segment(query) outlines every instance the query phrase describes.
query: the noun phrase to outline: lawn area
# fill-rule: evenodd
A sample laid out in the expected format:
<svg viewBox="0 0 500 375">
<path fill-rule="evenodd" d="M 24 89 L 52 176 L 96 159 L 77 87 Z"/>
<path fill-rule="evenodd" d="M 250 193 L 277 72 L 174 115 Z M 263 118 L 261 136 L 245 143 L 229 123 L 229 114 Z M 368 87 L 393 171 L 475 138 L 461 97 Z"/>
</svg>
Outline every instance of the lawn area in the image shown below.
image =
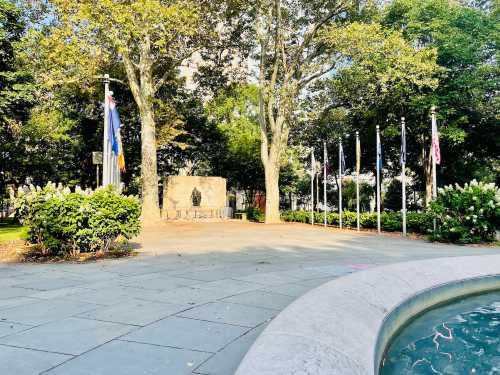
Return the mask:
<svg viewBox="0 0 500 375">
<path fill-rule="evenodd" d="M 20 240 L 26 239 L 28 230 L 28 228 L 10 220 L 6 221 L 0 221 L 0 244 L 4 244 L 15 241 Z"/>
</svg>

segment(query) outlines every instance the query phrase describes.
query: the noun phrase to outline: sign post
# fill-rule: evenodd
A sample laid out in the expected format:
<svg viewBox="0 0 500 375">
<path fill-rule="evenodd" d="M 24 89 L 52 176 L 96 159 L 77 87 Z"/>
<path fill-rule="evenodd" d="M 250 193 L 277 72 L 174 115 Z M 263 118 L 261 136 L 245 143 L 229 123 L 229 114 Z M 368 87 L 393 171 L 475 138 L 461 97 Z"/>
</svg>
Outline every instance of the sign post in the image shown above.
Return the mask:
<svg viewBox="0 0 500 375">
<path fill-rule="evenodd" d="M 92 152 L 92 160 L 94 165 L 96 165 L 96 187 L 98 188 L 100 185 L 100 179 L 99 181 L 100 173 L 100 165 L 102 165 L 103 161 L 103 153 L 98 151 L 94 151 L 96 152 Z"/>
</svg>

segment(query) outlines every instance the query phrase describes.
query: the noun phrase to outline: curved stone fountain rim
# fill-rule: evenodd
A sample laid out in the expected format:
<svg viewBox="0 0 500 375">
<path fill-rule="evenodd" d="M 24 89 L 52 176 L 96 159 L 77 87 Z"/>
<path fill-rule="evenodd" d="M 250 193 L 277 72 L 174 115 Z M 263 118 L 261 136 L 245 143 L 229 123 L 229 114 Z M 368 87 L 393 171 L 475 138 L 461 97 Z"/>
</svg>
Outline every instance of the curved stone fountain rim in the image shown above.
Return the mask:
<svg viewBox="0 0 500 375">
<path fill-rule="evenodd" d="M 438 304 L 461 296 L 500 289 L 500 255 L 488 255 L 433 259 L 393 264 L 358 272 L 329 282 L 309 292 L 295 301 L 276 317 L 257 339 L 239 366 L 236 375 L 287 375 L 292 374 L 327 375 L 373 375 L 378 373 L 378 367 L 386 347 L 393 335 L 414 316 Z"/>
</svg>

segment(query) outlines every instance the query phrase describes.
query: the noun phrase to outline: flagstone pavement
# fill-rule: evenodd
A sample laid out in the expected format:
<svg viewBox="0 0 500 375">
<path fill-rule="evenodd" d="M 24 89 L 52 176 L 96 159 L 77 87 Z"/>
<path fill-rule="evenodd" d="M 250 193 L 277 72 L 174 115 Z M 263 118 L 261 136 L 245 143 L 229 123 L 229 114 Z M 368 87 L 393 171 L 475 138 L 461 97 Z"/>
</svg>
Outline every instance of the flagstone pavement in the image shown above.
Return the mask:
<svg viewBox="0 0 500 375">
<path fill-rule="evenodd" d="M 243 356 L 271 319 L 295 299 L 313 288 L 338 277 L 382 264 L 428 258 L 499 253 L 499 248 L 471 247 L 433 244 L 420 240 L 403 239 L 397 235 L 388 236 L 327 229 L 298 224 L 267 226 L 256 224 L 228 222 L 224 223 L 181 223 L 160 225 L 153 229 L 145 230 L 138 242 L 140 254 L 136 257 L 83 264 L 0 264 L 0 375 L 31 375 L 36 374 L 59 375 L 176 375 L 187 374 L 228 375 L 233 374 Z"/>
</svg>

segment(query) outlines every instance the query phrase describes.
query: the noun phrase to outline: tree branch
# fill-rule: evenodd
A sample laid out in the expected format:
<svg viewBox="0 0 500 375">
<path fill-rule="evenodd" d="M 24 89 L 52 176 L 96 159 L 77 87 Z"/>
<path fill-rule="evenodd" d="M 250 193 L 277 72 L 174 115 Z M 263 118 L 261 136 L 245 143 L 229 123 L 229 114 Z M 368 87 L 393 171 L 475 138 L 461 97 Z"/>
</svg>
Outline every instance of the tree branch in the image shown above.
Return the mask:
<svg viewBox="0 0 500 375">
<path fill-rule="evenodd" d="M 187 52 L 172 62 L 172 66 L 176 66 L 180 65 L 183 61 L 202 49 L 201 45 L 200 47 L 194 48 L 194 49 Z M 163 86 L 168 78 L 172 71 L 169 66 L 162 76 L 156 83 L 154 86 L 153 91 L 155 93 Z"/>
<path fill-rule="evenodd" d="M 128 48 L 124 46 L 122 53 L 123 60 L 127 76 L 131 90 L 137 103 L 142 106 L 143 102 L 141 94 L 140 86 L 135 69 L 134 65 L 130 57 Z"/>
<path fill-rule="evenodd" d="M 298 88 L 300 89 L 304 87 L 310 83 L 312 81 L 326 74 L 332 70 L 335 66 L 335 64 L 333 64 L 329 66 L 329 67 L 319 71 L 318 72 L 300 80 L 298 84 Z"/>
<path fill-rule="evenodd" d="M 301 58 L 304 51 L 310 44 L 320 29 L 322 27 L 343 10 L 345 6 L 345 1 L 343 1 L 338 4 L 338 6 L 315 24 L 313 26 L 311 30 L 307 32 L 304 38 L 291 62 L 292 68 L 292 76 L 297 67 L 301 62 Z"/>
</svg>

